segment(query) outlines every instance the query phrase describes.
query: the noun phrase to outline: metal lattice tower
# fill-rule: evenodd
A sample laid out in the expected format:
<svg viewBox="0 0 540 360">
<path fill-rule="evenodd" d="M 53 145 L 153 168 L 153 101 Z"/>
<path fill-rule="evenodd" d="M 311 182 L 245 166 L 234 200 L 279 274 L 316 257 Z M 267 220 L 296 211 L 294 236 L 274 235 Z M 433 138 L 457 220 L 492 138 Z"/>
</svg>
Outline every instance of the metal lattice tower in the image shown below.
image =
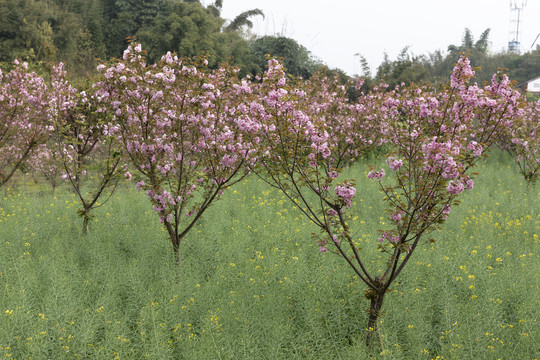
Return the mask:
<svg viewBox="0 0 540 360">
<path fill-rule="evenodd" d="M 526 0 L 518 1 L 520 0 L 510 0 L 510 27 L 509 34 L 508 51 L 511 53 L 520 54 L 520 35 L 522 18 L 523 10 L 526 5 Z"/>
</svg>

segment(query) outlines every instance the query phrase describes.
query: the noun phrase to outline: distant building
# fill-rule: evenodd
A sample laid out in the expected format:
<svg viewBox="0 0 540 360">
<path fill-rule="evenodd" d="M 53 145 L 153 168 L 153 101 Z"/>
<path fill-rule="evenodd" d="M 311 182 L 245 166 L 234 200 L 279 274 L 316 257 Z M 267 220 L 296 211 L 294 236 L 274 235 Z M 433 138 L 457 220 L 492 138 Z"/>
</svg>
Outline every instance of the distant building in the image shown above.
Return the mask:
<svg viewBox="0 0 540 360">
<path fill-rule="evenodd" d="M 519 86 L 524 92 L 536 94 L 540 94 L 540 76 L 538 77 L 537 77 L 527 81 Z"/>
</svg>

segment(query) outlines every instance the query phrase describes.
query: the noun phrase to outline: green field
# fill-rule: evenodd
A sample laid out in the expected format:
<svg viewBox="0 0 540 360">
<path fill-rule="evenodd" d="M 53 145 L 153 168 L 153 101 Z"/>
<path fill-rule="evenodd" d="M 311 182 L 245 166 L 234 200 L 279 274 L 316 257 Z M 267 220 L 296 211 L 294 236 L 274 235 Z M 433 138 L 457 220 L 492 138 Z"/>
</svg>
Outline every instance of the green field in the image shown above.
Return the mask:
<svg viewBox="0 0 540 360">
<path fill-rule="evenodd" d="M 44 186 L 1 190 L 0 207 L 0 359 L 367 359 L 540 359 L 539 311 L 540 307 L 540 185 L 526 185 L 509 159 L 500 154 L 479 165 L 475 188 L 464 194 L 462 205 L 453 209 L 441 232 L 431 234 L 437 242 L 421 246 L 387 296 L 380 324 L 384 349 L 373 353 L 366 348 L 363 341 L 369 303 L 364 297 L 364 288 L 343 259 L 330 253 L 320 253 L 310 234 L 317 230 L 275 190 L 253 177 L 227 191 L 182 243 L 183 261 L 180 276 L 176 267 L 172 247 L 147 199 L 130 184 L 123 186 L 110 202 L 96 211 L 87 236 L 81 235 L 82 222 L 77 216 L 78 203 L 67 187 L 57 190 L 53 197 Z M 377 230 L 386 222 L 376 184 L 365 177 L 366 165 L 359 165 L 348 172 L 356 175 L 358 187 L 353 229 L 373 267 L 381 260 L 376 250 Z"/>
</svg>

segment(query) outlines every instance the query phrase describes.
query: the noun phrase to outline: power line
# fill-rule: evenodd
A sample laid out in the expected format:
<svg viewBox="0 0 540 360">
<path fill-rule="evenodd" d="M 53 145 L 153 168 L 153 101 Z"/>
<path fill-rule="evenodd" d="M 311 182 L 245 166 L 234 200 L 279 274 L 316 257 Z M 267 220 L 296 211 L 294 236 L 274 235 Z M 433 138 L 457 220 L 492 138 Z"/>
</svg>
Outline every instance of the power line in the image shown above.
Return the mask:
<svg viewBox="0 0 540 360">
<path fill-rule="evenodd" d="M 533 48 L 533 47 L 540 36 L 540 33 L 539 33 L 533 42 L 529 50 L 530 52 Z"/>
</svg>

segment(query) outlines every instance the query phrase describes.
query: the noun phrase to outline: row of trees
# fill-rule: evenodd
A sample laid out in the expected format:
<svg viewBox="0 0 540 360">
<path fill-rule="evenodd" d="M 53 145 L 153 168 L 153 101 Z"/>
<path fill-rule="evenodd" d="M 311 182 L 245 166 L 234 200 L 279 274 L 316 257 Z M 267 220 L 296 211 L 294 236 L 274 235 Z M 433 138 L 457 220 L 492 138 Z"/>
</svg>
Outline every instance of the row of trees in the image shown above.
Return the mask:
<svg viewBox="0 0 540 360">
<path fill-rule="evenodd" d="M 84 89 L 77 89 L 69 83 L 62 65 L 55 66 L 50 84 L 28 69 L 27 63 L 16 63 L 12 71 L 0 74 L 0 153 L 0 185 L 4 185 L 23 164 L 34 164 L 67 180 L 79 196 L 85 232 L 93 208 L 104 203 L 121 178 L 135 178 L 138 188 L 144 191 L 167 231 L 180 268 L 181 242 L 212 203 L 218 200 L 223 192 L 251 172 L 282 192 L 320 231 L 316 239 L 322 252 L 331 251 L 342 257 L 367 288 L 366 297 L 370 302 L 366 341 L 371 346 L 376 339 L 377 322 L 388 287 L 400 274 L 421 242 L 444 222 L 462 192 L 475 186 L 473 168 L 489 148 L 497 144 L 515 154 L 526 179 L 532 181 L 537 177 L 540 164 L 540 141 L 537 131 L 540 103 L 526 103 L 504 74 L 495 74 L 488 85 L 480 86 L 472 81 L 475 73 L 467 58 L 462 57 L 453 70 L 449 85 L 437 89 L 415 86 L 388 89 L 382 84 L 369 93 L 358 92 L 351 101 L 348 87 L 320 72 L 307 81 L 288 76 L 282 64 L 272 58 L 262 77 L 238 79 L 238 68 L 223 66 L 213 69 L 206 58 L 181 58 L 169 52 L 152 65 L 139 44 L 132 44 L 124 52 L 122 60 L 97 66 L 101 77 Z M 383 144 L 389 150 L 385 167 L 370 170 L 368 177 L 379 182 L 387 210 L 388 227 L 380 230 L 379 248 L 387 260 L 373 264 L 356 241 L 350 220 L 357 190 L 354 179 L 343 179 L 344 169 L 354 164 L 360 156 Z M 363 83 L 349 84 L 359 92 Z"/>
</svg>

